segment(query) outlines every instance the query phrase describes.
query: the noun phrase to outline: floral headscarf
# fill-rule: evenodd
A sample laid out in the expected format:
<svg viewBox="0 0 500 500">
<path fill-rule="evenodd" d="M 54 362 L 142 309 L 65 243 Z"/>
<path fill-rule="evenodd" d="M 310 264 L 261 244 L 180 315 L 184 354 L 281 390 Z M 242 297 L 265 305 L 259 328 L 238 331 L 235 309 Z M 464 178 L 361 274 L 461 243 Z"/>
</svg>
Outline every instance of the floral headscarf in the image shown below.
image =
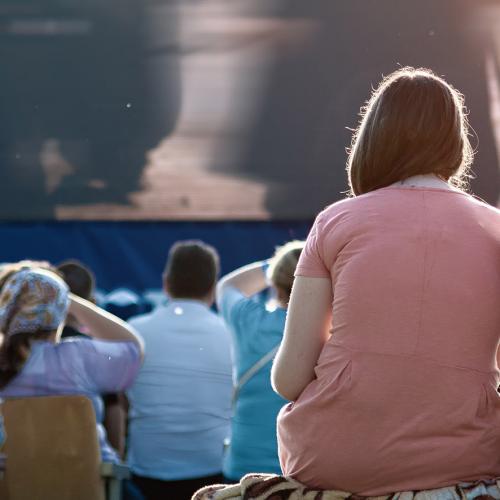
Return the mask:
<svg viewBox="0 0 500 500">
<path fill-rule="evenodd" d="M 3 287 L 0 291 L 0 332 L 10 336 L 20 333 L 30 333 L 38 331 L 47 331 L 56 330 L 65 319 L 69 305 L 68 286 L 54 273 L 45 269 L 31 268 L 26 268 L 15 273 L 7 279 Z"/>
</svg>

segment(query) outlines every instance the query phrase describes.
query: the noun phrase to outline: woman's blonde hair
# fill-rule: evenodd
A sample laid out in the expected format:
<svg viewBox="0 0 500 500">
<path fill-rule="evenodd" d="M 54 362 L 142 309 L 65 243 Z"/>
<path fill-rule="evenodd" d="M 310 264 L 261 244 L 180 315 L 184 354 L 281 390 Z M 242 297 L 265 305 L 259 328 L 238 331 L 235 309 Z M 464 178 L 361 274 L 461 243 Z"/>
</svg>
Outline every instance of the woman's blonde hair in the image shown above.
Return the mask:
<svg viewBox="0 0 500 500">
<path fill-rule="evenodd" d="M 270 265 L 267 272 L 268 278 L 270 280 L 274 287 L 280 290 L 289 298 L 290 296 L 293 284 L 295 270 L 301 253 L 304 247 L 305 243 L 304 241 L 293 240 L 277 248 L 274 255 L 270 261 Z"/>
<path fill-rule="evenodd" d="M 385 77 L 361 111 L 361 121 L 353 136 L 347 167 L 351 195 L 356 196 L 394 183 L 418 174 L 434 174 L 461 189 L 466 189 L 469 169 L 473 158 L 473 151 L 468 138 L 469 129 L 463 95 L 429 69 L 404 67 Z"/>
</svg>

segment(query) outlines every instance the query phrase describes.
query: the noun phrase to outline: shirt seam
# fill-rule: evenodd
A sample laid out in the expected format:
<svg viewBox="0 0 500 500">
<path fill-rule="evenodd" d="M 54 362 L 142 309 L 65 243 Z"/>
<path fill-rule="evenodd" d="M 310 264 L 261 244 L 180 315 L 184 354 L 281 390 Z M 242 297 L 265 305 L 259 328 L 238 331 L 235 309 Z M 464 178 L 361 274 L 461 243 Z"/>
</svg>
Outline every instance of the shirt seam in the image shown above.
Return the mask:
<svg viewBox="0 0 500 500">
<path fill-rule="evenodd" d="M 389 189 L 393 190 L 408 191 L 423 192 L 427 191 L 434 192 L 440 192 L 454 194 L 463 195 L 467 197 L 472 196 L 468 193 L 463 191 L 452 189 L 434 187 L 418 186 L 410 186 L 406 187 L 400 186 L 388 186 L 379 189 L 382 190 L 389 190 Z"/>
<path fill-rule="evenodd" d="M 393 353 L 378 351 L 373 351 L 357 349 L 343 345 L 338 343 L 332 342 L 331 345 L 351 352 L 365 354 L 370 354 L 382 356 L 386 356 L 404 358 L 411 358 L 424 360 L 434 365 L 445 368 L 449 368 L 473 372 L 485 375 L 499 375 L 499 370 L 488 371 L 480 370 L 480 369 L 457 365 L 441 363 L 430 357 L 414 353 Z"/>
<path fill-rule="evenodd" d="M 312 267 L 307 266 L 301 266 L 296 268 L 295 276 L 301 276 L 308 277 L 307 275 L 301 274 L 305 272 L 310 273 L 310 275 L 315 275 L 313 276 L 309 276 L 309 277 L 320 277 L 330 278 L 331 274 L 326 271 L 319 271 L 316 269 Z"/>
<path fill-rule="evenodd" d="M 422 231 L 424 242 L 424 253 L 423 258 L 421 283 L 418 310 L 418 318 L 417 331 L 413 353 L 415 355 L 418 351 L 422 331 L 423 321 L 424 300 L 427 278 L 427 268 L 428 256 L 429 238 L 427 225 L 428 217 L 426 202 L 425 192 L 422 192 L 422 210 L 423 214 L 422 221 Z"/>
</svg>

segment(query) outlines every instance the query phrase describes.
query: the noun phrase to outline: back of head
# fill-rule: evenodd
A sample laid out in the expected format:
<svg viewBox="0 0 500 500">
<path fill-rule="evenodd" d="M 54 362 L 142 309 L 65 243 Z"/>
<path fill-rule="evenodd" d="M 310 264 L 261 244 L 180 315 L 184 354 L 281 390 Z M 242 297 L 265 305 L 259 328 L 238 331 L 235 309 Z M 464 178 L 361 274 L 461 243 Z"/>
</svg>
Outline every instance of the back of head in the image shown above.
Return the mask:
<svg viewBox="0 0 500 500">
<path fill-rule="evenodd" d="M 372 95 L 366 106 L 362 109 L 360 125 L 354 135 L 347 165 L 351 194 L 358 195 L 387 186 L 415 175 L 433 174 L 460 188 L 465 187 L 468 170 L 472 161 L 473 152 L 468 137 L 468 124 L 462 95 L 443 79 L 437 76 L 430 70 L 405 67 L 386 77 Z"/>
<path fill-rule="evenodd" d="M 24 269 L 43 269 L 51 271 L 56 274 L 59 274 L 59 271 L 47 261 L 23 260 L 18 262 L 8 263 L 1 266 L 0 273 L 0 292 L 7 281 L 12 275 Z"/>
<path fill-rule="evenodd" d="M 87 300 L 93 301 L 94 299 L 95 277 L 92 271 L 82 263 L 77 260 L 72 259 L 62 262 L 56 267 L 63 277 L 71 292 L 76 295 Z"/>
<path fill-rule="evenodd" d="M 276 249 L 275 253 L 270 262 L 270 266 L 268 270 L 268 275 L 274 287 L 279 291 L 281 291 L 287 301 L 290 296 L 293 284 L 295 270 L 301 253 L 305 243 L 302 241 L 291 241 Z"/>
<path fill-rule="evenodd" d="M 0 291 L 0 331 L 3 336 L 0 351 L 0 388 L 4 386 L 20 372 L 30 353 L 32 340 L 45 340 L 55 332 L 64 321 L 69 306 L 68 287 L 58 275 L 47 269 L 24 267 L 12 273 L 3 280 L 3 285 Z"/>
<path fill-rule="evenodd" d="M 207 298 L 213 292 L 219 271 L 219 257 L 217 251 L 213 247 L 198 240 L 190 240 L 175 243 L 170 250 L 164 274 L 165 285 L 169 295 L 173 298 L 198 299 L 199 300 Z"/>
</svg>

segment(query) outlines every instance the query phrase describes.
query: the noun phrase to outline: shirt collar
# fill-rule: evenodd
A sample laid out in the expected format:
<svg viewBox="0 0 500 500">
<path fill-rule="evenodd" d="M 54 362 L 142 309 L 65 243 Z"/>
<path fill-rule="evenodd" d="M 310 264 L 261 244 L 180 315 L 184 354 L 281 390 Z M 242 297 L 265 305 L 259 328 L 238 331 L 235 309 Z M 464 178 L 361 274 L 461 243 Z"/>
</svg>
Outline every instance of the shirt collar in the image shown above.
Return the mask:
<svg viewBox="0 0 500 500">
<path fill-rule="evenodd" d="M 204 302 L 199 300 L 193 299 L 185 299 L 171 298 L 167 298 L 167 303 L 166 301 L 165 307 L 183 307 L 189 309 L 198 308 L 202 308 L 208 310 L 211 308 Z"/>
<path fill-rule="evenodd" d="M 453 187 L 447 182 L 441 179 L 437 176 L 433 174 L 425 174 L 423 175 L 416 175 L 394 183 L 390 186 L 403 187 L 425 187 L 446 189 L 453 190 Z"/>
</svg>

